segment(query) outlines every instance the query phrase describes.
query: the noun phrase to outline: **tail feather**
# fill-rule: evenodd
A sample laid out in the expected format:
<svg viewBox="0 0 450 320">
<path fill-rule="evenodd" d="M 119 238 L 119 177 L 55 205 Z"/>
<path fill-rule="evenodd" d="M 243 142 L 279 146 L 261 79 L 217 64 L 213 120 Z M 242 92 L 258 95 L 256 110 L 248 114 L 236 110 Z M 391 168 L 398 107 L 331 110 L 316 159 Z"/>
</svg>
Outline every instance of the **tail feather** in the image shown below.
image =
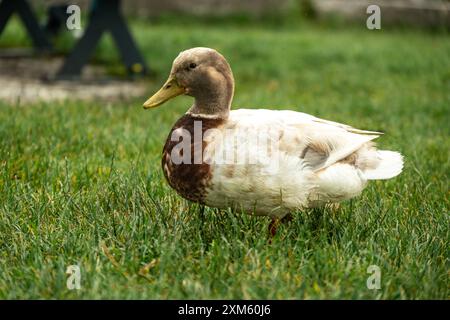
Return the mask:
<svg viewBox="0 0 450 320">
<path fill-rule="evenodd" d="M 376 168 L 365 170 L 364 173 L 365 177 L 369 180 L 389 179 L 394 177 L 401 173 L 403 168 L 403 156 L 398 152 L 382 150 L 378 150 L 377 153 L 380 160 Z"/>
</svg>

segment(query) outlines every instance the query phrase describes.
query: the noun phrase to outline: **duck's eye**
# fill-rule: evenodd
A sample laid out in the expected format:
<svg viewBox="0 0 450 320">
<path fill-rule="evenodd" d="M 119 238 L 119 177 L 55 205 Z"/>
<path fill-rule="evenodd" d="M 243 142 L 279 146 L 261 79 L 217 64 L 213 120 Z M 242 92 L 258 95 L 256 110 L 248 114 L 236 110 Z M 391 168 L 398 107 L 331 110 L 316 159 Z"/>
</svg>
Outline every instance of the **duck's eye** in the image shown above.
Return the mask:
<svg viewBox="0 0 450 320">
<path fill-rule="evenodd" d="M 195 69 L 197 66 L 198 65 L 194 63 L 190 63 L 189 66 L 190 69 Z"/>
</svg>

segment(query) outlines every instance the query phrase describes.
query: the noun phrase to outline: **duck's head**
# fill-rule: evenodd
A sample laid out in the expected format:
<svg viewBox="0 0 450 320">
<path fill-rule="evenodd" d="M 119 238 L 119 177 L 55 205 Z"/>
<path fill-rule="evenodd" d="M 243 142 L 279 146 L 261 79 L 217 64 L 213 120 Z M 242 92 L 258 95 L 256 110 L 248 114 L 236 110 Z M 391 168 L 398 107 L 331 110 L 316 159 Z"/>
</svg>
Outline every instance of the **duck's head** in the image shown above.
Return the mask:
<svg viewBox="0 0 450 320">
<path fill-rule="evenodd" d="M 159 106 L 170 99 L 183 94 L 193 96 L 195 99 L 194 105 L 189 109 L 189 113 L 201 116 L 203 115 L 213 117 L 227 117 L 229 111 L 234 90 L 234 81 L 231 69 L 228 63 L 224 57 L 214 49 L 199 47 L 186 50 L 180 53 L 173 63 L 171 71 L 168 79 L 161 89 L 148 99 L 143 105 L 145 109 Z"/>
</svg>

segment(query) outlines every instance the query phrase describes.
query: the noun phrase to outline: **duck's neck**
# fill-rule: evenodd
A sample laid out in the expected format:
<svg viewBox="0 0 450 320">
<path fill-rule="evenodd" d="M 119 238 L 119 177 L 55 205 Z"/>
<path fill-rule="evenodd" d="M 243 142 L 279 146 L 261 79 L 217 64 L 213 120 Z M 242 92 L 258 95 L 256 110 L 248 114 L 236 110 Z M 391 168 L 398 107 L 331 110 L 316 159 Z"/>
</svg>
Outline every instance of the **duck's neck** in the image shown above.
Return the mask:
<svg viewBox="0 0 450 320">
<path fill-rule="evenodd" d="M 226 74 L 220 82 L 212 83 L 209 85 L 204 85 L 201 90 L 195 93 L 194 97 L 195 99 L 194 103 L 187 113 L 196 116 L 208 118 L 222 119 L 225 120 L 228 118 L 234 93 L 234 81 L 232 75 Z"/>
</svg>

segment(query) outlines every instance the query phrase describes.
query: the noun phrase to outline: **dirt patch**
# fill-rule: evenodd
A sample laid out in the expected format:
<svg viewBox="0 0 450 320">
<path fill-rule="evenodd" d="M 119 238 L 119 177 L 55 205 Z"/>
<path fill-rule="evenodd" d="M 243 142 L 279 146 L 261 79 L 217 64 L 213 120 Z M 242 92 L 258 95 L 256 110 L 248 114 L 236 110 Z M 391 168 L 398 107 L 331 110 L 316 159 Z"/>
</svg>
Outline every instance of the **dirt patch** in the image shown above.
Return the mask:
<svg viewBox="0 0 450 320">
<path fill-rule="evenodd" d="M 102 67 L 89 65 L 83 69 L 83 73 L 79 80 L 61 81 L 50 80 L 56 73 L 59 69 L 63 61 L 63 57 L 53 57 L 45 56 L 41 57 L 31 56 L 11 56 L 0 58 L 0 100 L 12 103 L 18 102 L 23 103 L 42 101 L 53 101 L 69 99 L 84 100 L 97 100 L 112 101 L 132 98 L 135 97 L 145 96 L 148 86 L 146 81 L 140 80 L 126 80 L 114 79 L 108 76 Z"/>
</svg>

